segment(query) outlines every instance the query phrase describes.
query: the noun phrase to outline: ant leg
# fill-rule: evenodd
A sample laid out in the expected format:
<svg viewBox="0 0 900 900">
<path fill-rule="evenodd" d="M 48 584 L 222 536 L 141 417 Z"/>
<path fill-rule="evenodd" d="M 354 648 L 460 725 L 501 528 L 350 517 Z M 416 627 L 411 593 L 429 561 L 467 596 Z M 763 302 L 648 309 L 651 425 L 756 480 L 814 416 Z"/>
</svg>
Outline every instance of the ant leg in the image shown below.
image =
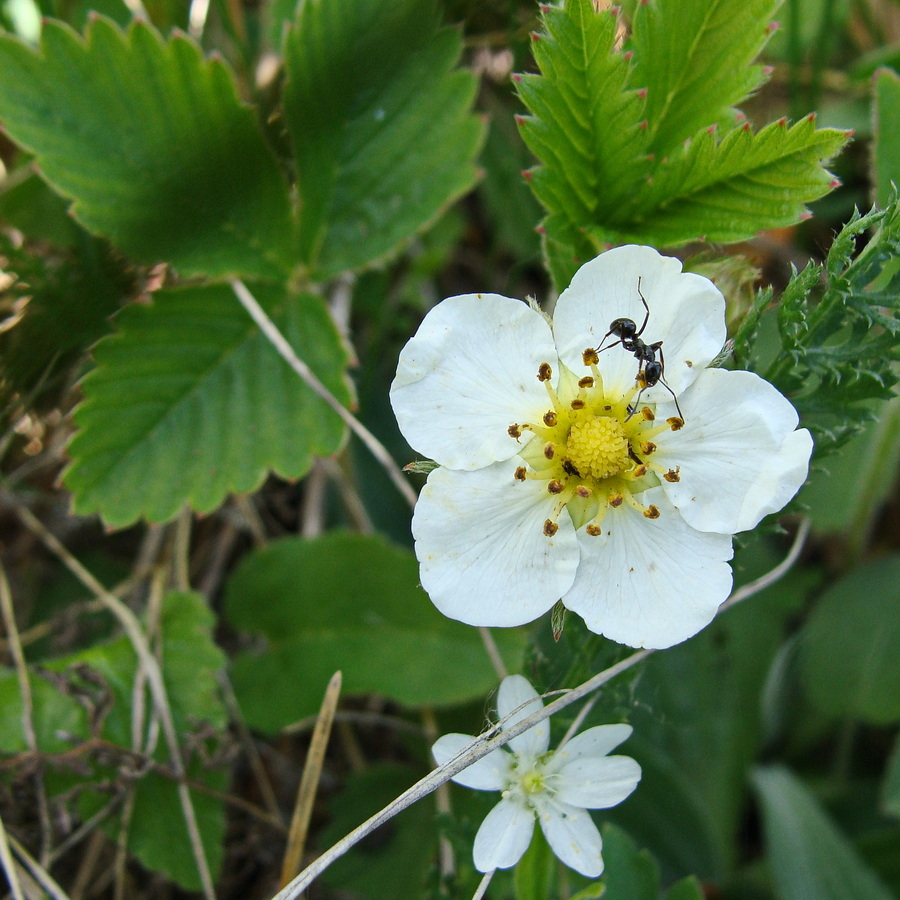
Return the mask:
<svg viewBox="0 0 900 900">
<path fill-rule="evenodd" d="M 677 397 L 674 392 L 664 379 L 665 365 L 664 356 L 662 348 L 662 342 L 658 342 L 658 345 L 654 345 L 654 349 L 659 353 L 660 371 L 661 369 L 659 381 L 669 392 L 672 396 L 675 403 L 679 418 L 684 419 Z"/>
<path fill-rule="evenodd" d="M 639 330 L 635 333 L 635 337 L 639 337 L 643 332 L 648 322 L 650 313 L 649 306 L 641 291 L 641 283 L 642 277 L 639 276 L 638 281 L 637 290 L 642 303 L 645 309 L 645 316 L 642 324 Z"/>
<path fill-rule="evenodd" d="M 623 343 L 623 338 L 618 340 L 603 348 L 603 344 L 609 336 L 613 335 L 615 333 L 613 331 L 609 331 L 603 338 L 600 343 L 595 350 L 595 352 L 599 353 L 612 348 L 619 345 Z"/>
</svg>

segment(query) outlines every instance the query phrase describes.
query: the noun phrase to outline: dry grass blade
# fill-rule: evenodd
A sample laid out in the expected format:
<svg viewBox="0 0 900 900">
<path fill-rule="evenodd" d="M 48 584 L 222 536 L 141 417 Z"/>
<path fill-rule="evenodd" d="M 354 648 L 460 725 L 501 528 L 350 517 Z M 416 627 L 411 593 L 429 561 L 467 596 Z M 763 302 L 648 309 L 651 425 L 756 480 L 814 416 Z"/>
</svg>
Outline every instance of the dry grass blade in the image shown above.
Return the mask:
<svg viewBox="0 0 900 900">
<path fill-rule="evenodd" d="M 165 685 L 158 662 L 151 649 L 137 617 L 119 598 L 109 592 L 43 525 L 26 507 L 18 506 L 15 511 L 23 522 L 104 605 L 115 617 L 125 632 L 145 672 L 155 707 L 162 725 L 173 769 L 178 779 L 177 790 L 191 845 L 206 900 L 215 900 L 215 893 L 208 864 L 203 847 L 196 815 L 187 785 L 184 781 L 185 769 Z"/>
<path fill-rule="evenodd" d="M 22 729 L 26 744 L 30 752 L 37 758 L 39 751 L 33 720 L 33 704 L 30 684 L 25 657 L 17 626 L 10 587 L 3 567 L 0 563 L 0 609 L 8 641 L 9 648 L 16 670 L 22 704 Z M 48 803 L 41 770 L 36 770 L 33 776 L 41 830 L 41 847 L 40 856 L 42 864 L 47 865 L 51 848 L 51 827 Z"/>
<path fill-rule="evenodd" d="M 294 808 L 282 869 L 280 886 L 283 887 L 291 881 L 299 871 L 307 836 L 310 819 L 341 688 L 342 675 L 339 670 L 331 678 L 326 690 L 312 737 Z"/>
<path fill-rule="evenodd" d="M 5 828 L 0 818 L 0 861 L 14 900 L 24 900 L 24 897 L 18 875 L 16 864 L 11 854 Z"/>
</svg>

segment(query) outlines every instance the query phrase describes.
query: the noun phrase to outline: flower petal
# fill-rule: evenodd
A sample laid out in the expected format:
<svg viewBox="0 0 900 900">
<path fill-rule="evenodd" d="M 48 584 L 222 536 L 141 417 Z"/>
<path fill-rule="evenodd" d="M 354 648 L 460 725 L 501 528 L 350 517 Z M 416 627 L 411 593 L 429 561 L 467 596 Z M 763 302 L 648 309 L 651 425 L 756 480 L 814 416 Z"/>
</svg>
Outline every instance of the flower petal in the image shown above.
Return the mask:
<svg viewBox="0 0 900 900">
<path fill-rule="evenodd" d="M 660 255 L 651 247 L 628 245 L 607 251 L 580 268 L 569 286 L 559 297 L 554 314 L 554 331 L 560 359 L 579 376 L 585 373 L 581 354 L 588 347 L 599 347 L 615 318 L 630 317 L 640 329 L 647 312 L 640 300 L 638 285 L 650 311 L 646 326 L 640 337 L 647 345 L 662 340 L 665 363 L 665 381 L 678 396 L 718 354 L 726 340 L 725 299 L 712 282 L 700 275 L 682 272 L 680 260 Z M 607 391 L 622 394 L 633 386 L 639 364 L 632 353 L 618 347 L 600 354 L 600 368 Z M 667 402 L 672 395 L 662 386 L 647 389 L 643 396 L 647 402 Z M 611 335 L 606 344 L 617 340 Z"/>
<path fill-rule="evenodd" d="M 503 799 L 492 809 L 479 828 L 474 842 L 473 853 L 475 867 L 482 872 L 508 868 L 516 864 L 528 848 L 533 833 L 534 821 L 533 812 L 523 804 L 509 799 Z"/>
<path fill-rule="evenodd" d="M 433 470 L 419 497 L 411 523 L 423 586 L 441 613 L 472 625 L 511 626 L 524 624 L 545 613 L 572 584 L 578 564 L 578 546 L 571 520 L 565 509 L 558 518 L 559 531 L 551 538 L 543 535 L 543 524 L 554 506 L 544 482 L 515 480 L 514 471 L 521 462 L 518 458 L 473 472 L 460 472 L 444 468 Z"/>
<path fill-rule="evenodd" d="M 620 803 L 633 792 L 641 778 L 641 769 L 638 763 L 628 756 L 581 757 L 564 761 L 555 773 L 559 778 L 553 782 L 557 792 L 555 796 L 559 801 L 578 807 L 590 809 L 609 808 Z M 554 756 L 565 752 L 564 748 Z"/>
<path fill-rule="evenodd" d="M 730 592 L 733 577 L 727 562 L 732 556 L 731 536 L 697 531 L 689 526 L 657 486 L 639 495 L 642 503 L 657 506 L 662 514 L 656 519 L 649 519 L 627 505 L 606 513 L 602 535 L 591 537 L 583 527 L 577 534 L 582 555 L 575 583 L 562 599 L 565 606 L 583 617 L 589 630 L 634 647 L 665 648 L 686 640 L 708 624 Z"/>
<path fill-rule="evenodd" d="M 542 808 L 539 815 L 540 824 L 548 843 L 556 856 L 565 864 L 586 877 L 596 878 L 603 872 L 604 864 L 601 853 L 602 849 L 602 841 L 598 830 L 590 816 L 585 810 L 557 802 Z"/>
<path fill-rule="evenodd" d="M 389 395 L 401 432 L 413 448 L 447 467 L 470 470 L 513 457 L 522 447 L 506 430 L 514 423 L 539 420 L 548 403 L 546 389 L 536 376 L 541 362 L 550 362 L 557 378 L 557 358 L 550 328 L 545 318 L 522 302 L 494 294 L 471 294 L 448 298 L 433 308 L 400 354 L 396 376 Z"/>
<path fill-rule="evenodd" d="M 502 749 L 497 749 L 477 761 L 453 777 L 453 781 L 466 787 L 478 790 L 502 790 L 506 788 L 513 758 L 511 754 Z M 452 733 L 440 737 L 432 747 L 432 754 L 437 764 L 442 765 L 460 754 L 476 739 L 470 735 Z"/>
<path fill-rule="evenodd" d="M 543 702 L 531 684 L 522 675 L 511 675 L 502 680 L 498 693 L 497 708 L 499 718 L 503 723 L 502 728 L 508 729 L 543 708 Z M 549 720 L 545 719 L 537 725 L 511 740 L 509 745 L 517 755 L 534 759 L 548 750 L 550 737 Z"/>
<path fill-rule="evenodd" d="M 753 528 L 765 516 L 782 508 L 801 487 L 807 476 L 813 439 L 805 429 L 795 431 L 799 416 L 788 400 L 770 384 L 750 371 L 706 370 L 680 399 L 686 425 L 678 431 L 659 436 L 655 461 L 665 466 L 680 467 L 680 482 L 663 484 L 667 494 L 689 524 L 700 530 L 731 534 Z"/>
<path fill-rule="evenodd" d="M 594 726 L 576 735 L 554 754 L 554 759 L 567 760 L 583 757 L 600 757 L 606 755 L 630 737 L 634 729 L 630 725 L 622 723 L 608 725 Z"/>
</svg>

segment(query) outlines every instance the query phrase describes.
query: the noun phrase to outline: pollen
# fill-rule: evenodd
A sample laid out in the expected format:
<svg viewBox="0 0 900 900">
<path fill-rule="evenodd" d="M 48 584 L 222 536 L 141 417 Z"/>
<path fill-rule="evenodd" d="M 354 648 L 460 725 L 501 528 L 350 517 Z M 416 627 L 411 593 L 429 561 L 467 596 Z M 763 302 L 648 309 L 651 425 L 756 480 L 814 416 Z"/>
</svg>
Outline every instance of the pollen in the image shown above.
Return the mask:
<svg viewBox="0 0 900 900">
<path fill-rule="evenodd" d="M 600 537 L 607 514 L 620 515 L 623 507 L 638 511 L 651 520 L 661 515 L 659 508 L 642 503 L 643 492 L 663 481 L 679 481 L 679 472 L 657 462 L 657 439 L 665 432 L 683 427 L 680 416 L 657 421 L 652 407 L 640 404 L 640 380 L 624 392 L 607 390 L 597 363 L 597 351 L 588 347 L 582 357 L 588 372 L 574 372 L 561 364 L 556 375 L 549 363 L 542 363 L 536 374 L 546 390 L 548 405 L 533 421 L 510 424 L 507 433 L 518 442 L 517 453 L 525 464 L 514 471 L 512 482 L 541 482 L 551 504 L 541 530 L 548 539 L 558 532 L 561 521 L 570 520 L 576 529 L 584 528 L 589 536 Z"/>
<path fill-rule="evenodd" d="M 628 453 L 628 440 L 622 424 L 618 419 L 603 416 L 576 423 L 571 427 L 567 442 L 567 456 L 578 471 L 597 479 L 604 479 L 622 473 L 630 464 Z"/>
</svg>

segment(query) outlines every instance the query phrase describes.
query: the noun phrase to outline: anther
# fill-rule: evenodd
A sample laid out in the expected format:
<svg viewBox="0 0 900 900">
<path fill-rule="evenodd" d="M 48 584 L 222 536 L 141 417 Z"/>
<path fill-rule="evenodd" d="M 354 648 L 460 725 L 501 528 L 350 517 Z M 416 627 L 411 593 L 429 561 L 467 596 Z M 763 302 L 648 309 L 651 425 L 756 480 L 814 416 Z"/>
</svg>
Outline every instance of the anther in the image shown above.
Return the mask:
<svg viewBox="0 0 900 900">
<path fill-rule="evenodd" d="M 680 481 L 680 476 L 679 471 L 680 467 L 676 467 L 674 470 L 670 469 L 662 476 L 665 480 L 671 483 L 676 483 Z"/>
<path fill-rule="evenodd" d="M 683 427 L 684 423 L 683 419 L 679 417 L 675 416 L 676 417 L 671 417 L 666 420 L 670 427 L 674 431 L 678 431 Z"/>
<path fill-rule="evenodd" d="M 575 493 L 583 499 L 587 499 L 591 496 L 593 492 L 591 488 L 586 485 L 582 484 L 576 488 Z"/>
<path fill-rule="evenodd" d="M 543 534 L 548 537 L 555 535 L 558 530 L 558 525 L 547 518 L 543 526 Z"/>
<path fill-rule="evenodd" d="M 549 363 L 544 362 L 540 364 L 538 371 L 537 377 L 539 381 L 544 382 L 549 381 L 552 377 L 552 369 Z"/>
<path fill-rule="evenodd" d="M 547 489 L 550 494 L 558 494 L 562 493 L 565 487 L 561 481 L 554 479 L 548 483 Z"/>
<path fill-rule="evenodd" d="M 587 366 L 597 365 L 599 362 L 599 356 L 594 348 L 588 348 L 583 351 L 583 363 Z"/>
<path fill-rule="evenodd" d="M 573 410 L 581 410 L 585 408 L 585 401 L 579 398 L 577 398 L 572 400 L 570 405 Z"/>
<path fill-rule="evenodd" d="M 518 439 L 521 437 L 522 433 L 520 426 L 518 424 L 514 424 L 509 427 L 507 431 L 509 436 L 513 438 Z"/>
<path fill-rule="evenodd" d="M 522 481 L 526 481 L 526 469 L 524 466 L 520 466 L 515 469 L 514 478 L 517 480 Z"/>
<path fill-rule="evenodd" d="M 593 524 L 589 524 L 585 529 L 587 534 L 594 537 L 598 536 L 602 534 L 602 528 L 598 525 Z"/>
<path fill-rule="evenodd" d="M 644 419 L 648 421 L 655 421 L 655 416 L 651 409 L 645 406 L 641 410 L 641 414 Z"/>
<path fill-rule="evenodd" d="M 578 386 L 583 389 L 590 388 L 594 386 L 594 381 L 593 377 L 589 376 L 585 376 L 578 381 Z"/>
<path fill-rule="evenodd" d="M 618 508 L 624 501 L 624 496 L 620 493 L 611 493 L 608 498 L 609 507 L 610 505 L 614 508 Z"/>
<path fill-rule="evenodd" d="M 631 474 L 635 478 L 641 478 L 647 474 L 648 468 L 646 465 L 642 464 L 633 469 Z"/>
<path fill-rule="evenodd" d="M 555 454 L 555 445 L 552 443 L 547 443 L 544 448 L 543 453 L 546 459 L 550 460 L 554 458 Z"/>
<path fill-rule="evenodd" d="M 553 410 L 549 410 L 543 415 L 542 420 L 545 426 L 549 427 L 553 427 L 557 425 L 558 421 L 557 414 Z"/>
<path fill-rule="evenodd" d="M 656 446 L 653 442 L 645 441 L 646 442 L 641 442 L 640 446 L 641 450 L 644 455 L 650 455 L 656 450 Z"/>
<path fill-rule="evenodd" d="M 649 519 L 656 519 L 660 517 L 660 511 L 655 505 L 651 505 L 643 510 L 643 515 Z"/>
</svg>

